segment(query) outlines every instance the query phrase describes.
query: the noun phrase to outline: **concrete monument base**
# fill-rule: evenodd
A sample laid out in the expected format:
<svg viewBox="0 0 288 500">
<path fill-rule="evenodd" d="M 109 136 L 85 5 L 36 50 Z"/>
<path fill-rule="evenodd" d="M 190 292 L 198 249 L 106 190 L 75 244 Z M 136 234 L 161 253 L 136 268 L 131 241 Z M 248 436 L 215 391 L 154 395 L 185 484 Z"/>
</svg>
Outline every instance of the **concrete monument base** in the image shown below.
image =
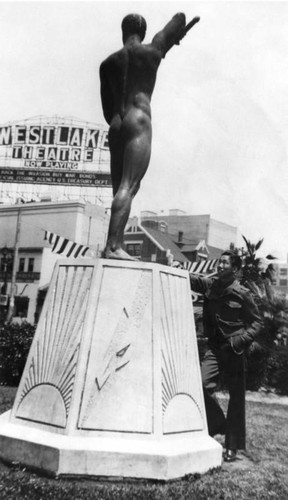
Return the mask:
<svg viewBox="0 0 288 500">
<path fill-rule="evenodd" d="M 67 259 L 56 264 L 45 302 L 12 410 L 0 417 L 0 457 L 8 461 L 14 461 L 58 475 L 77 475 L 142 478 L 167 480 L 191 473 L 203 473 L 222 464 L 222 447 L 208 435 L 202 388 L 188 272 L 156 264 L 127 261 Z"/>
</svg>

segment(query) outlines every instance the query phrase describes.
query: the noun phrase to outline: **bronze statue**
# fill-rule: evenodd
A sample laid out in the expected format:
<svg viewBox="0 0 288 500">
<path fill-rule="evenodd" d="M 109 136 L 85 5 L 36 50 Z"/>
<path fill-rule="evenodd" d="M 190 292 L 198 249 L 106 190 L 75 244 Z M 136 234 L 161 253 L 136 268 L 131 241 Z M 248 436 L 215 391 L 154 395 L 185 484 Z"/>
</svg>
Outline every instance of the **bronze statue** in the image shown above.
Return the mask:
<svg viewBox="0 0 288 500">
<path fill-rule="evenodd" d="M 111 157 L 111 175 L 113 191 L 113 199 L 107 241 L 102 257 L 116 259 L 135 260 L 122 249 L 124 230 L 130 213 L 132 200 L 138 191 L 142 179 L 145 174 L 150 160 L 152 131 L 151 126 L 151 113 L 150 102 L 156 79 L 157 71 L 161 61 L 173 45 L 179 45 L 180 41 L 200 18 L 196 17 L 186 25 L 185 14 L 177 13 L 163 29 L 155 35 L 151 43 L 147 44 L 142 44 L 146 31 L 146 20 L 138 14 L 130 14 L 122 20 L 123 48 L 109 56 L 100 66 L 101 97 L 104 116 L 109 126 L 109 146 Z"/>
</svg>

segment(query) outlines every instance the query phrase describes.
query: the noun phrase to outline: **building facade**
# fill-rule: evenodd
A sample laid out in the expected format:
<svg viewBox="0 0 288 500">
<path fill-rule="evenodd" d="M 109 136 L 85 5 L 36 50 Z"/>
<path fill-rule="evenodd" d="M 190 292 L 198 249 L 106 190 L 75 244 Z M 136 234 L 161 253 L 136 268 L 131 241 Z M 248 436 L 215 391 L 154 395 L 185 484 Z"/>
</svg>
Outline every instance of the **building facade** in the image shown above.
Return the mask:
<svg viewBox="0 0 288 500">
<path fill-rule="evenodd" d="M 223 250 L 230 248 L 231 243 L 236 245 L 237 237 L 237 228 L 214 219 L 209 215 L 187 215 L 184 211 L 174 209 L 169 211 L 168 215 L 159 215 L 150 211 L 142 211 L 140 217 L 140 222 L 143 227 L 151 223 L 157 223 L 159 230 L 164 230 L 178 247 L 181 252 L 189 261 L 193 262 L 203 259 L 217 259 Z"/>
<path fill-rule="evenodd" d="M 56 260 L 64 256 L 60 253 L 52 253 L 52 247 L 45 237 L 45 230 L 89 248 L 85 256 L 92 257 L 100 256 L 106 241 L 109 218 L 104 208 L 78 201 L 68 201 L 54 202 L 47 202 L 6 205 L 0 205 L 0 222 L 1 226 L 0 241 L 0 270 L 1 308 L 3 314 L 7 309 L 7 301 L 12 292 L 15 297 L 15 307 L 14 316 L 25 318 L 30 324 L 37 322 L 43 299 L 49 283 Z M 15 277 L 13 284 L 13 262 L 16 251 L 16 258 L 14 267 Z"/>
<path fill-rule="evenodd" d="M 276 289 L 282 293 L 284 295 L 288 297 L 288 263 L 278 263 L 274 264 L 273 262 L 273 267 L 275 272 L 273 276 Z"/>
<path fill-rule="evenodd" d="M 224 249 L 228 249 L 231 243 L 236 244 L 237 234 L 237 228 L 228 224 L 215 220 L 209 214 L 201 215 L 189 215 L 180 210 L 170 210 L 168 215 L 158 215 L 151 212 L 141 212 L 140 218 L 142 222 L 148 220 L 152 220 L 160 222 L 165 222 L 168 226 L 168 233 L 172 236 L 173 241 L 188 244 L 198 244 L 198 242 L 204 240 L 206 244 L 212 247 Z"/>
</svg>

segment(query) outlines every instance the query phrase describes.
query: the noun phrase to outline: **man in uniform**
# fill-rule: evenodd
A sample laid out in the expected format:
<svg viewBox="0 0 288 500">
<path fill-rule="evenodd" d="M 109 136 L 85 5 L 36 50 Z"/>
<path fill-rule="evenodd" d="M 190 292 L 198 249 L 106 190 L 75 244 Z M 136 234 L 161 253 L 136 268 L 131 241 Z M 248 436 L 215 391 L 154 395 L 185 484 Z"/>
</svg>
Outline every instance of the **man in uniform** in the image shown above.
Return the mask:
<svg viewBox="0 0 288 500">
<path fill-rule="evenodd" d="M 135 260 L 122 249 L 124 230 L 130 213 L 132 200 L 139 189 L 141 181 L 148 167 L 151 150 L 151 115 L 150 102 L 156 79 L 157 71 L 161 61 L 172 46 L 179 42 L 200 18 L 194 18 L 187 26 L 184 13 L 177 13 L 161 32 L 156 34 L 150 44 L 142 44 L 146 31 L 146 21 L 141 15 L 131 14 L 125 17 L 122 22 L 123 41 L 124 47 L 109 57 L 100 65 L 101 97 L 104 116 L 109 126 L 109 145 L 111 157 L 111 174 L 114 199 L 112 203 L 110 221 L 106 246 L 103 254 L 104 258 Z"/>
<path fill-rule="evenodd" d="M 262 327 L 259 312 L 248 290 L 242 286 L 236 278 L 237 273 L 241 267 L 241 259 L 235 252 L 226 251 L 220 257 L 217 276 L 212 278 L 201 277 L 191 274 L 190 279 L 192 291 L 204 294 L 203 314 L 204 328 L 204 334 L 208 339 L 208 349 L 205 354 L 201 368 L 209 434 L 212 436 L 216 434 L 225 434 L 225 446 L 224 461 L 231 462 L 235 460 L 238 449 L 245 449 L 245 353 Z M 214 395 L 221 373 L 223 373 L 229 390 L 229 404 L 226 418 Z"/>
</svg>

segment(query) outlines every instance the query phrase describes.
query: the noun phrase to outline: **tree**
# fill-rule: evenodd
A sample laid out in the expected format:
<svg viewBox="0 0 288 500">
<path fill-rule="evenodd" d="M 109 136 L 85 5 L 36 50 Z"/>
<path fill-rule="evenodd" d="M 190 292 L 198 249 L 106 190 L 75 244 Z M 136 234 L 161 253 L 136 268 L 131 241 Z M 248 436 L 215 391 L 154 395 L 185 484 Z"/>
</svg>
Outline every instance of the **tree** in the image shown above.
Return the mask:
<svg viewBox="0 0 288 500">
<path fill-rule="evenodd" d="M 272 262 L 265 268 L 263 258 L 257 256 L 258 251 L 262 245 L 264 239 L 260 239 L 256 244 L 253 244 L 242 235 L 246 245 L 246 250 L 243 248 L 241 249 L 242 257 L 244 261 L 242 269 L 242 276 L 241 281 L 244 285 L 246 283 L 249 285 L 251 282 L 261 286 L 267 279 L 271 284 L 274 280 L 274 268 Z M 275 258 L 270 254 L 265 257 L 265 260 L 275 260 Z"/>
<path fill-rule="evenodd" d="M 265 257 L 266 267 L 262 258 L 258 257 L 258 251 L 263 243 L 263 239 L 259 240 L 256 244 L 252 243 L 243 236 L 246 245 L 246 249 L 241 249 L 240 253 L 243 259 L 243 266 L 241 270 L 240 281 L 244 286 L 250 290 L 258 307 L 262 321 L 263 326 L 257 338 L 253 343 L 250 349 L 250 359 L 248 358 L 249 373 L 248 380 L 248 387 L 253 390 L 258 389 L 261 385 L 269 386 L 271 381 L 271 367 L 277 365 L 277 360 L 275 361 L 276 352 L 282 345 L 285 352 L 287 348 L 288 318 L 288 302 L 286 297 L 277 291 L 273 285 L 274 281 L 275 271 L 272 262 L 267 264 L 267 260 L 272 261 L 276 258 L 269 254 Z"/>
<path fill-rule="evenodd" d="M 250 290 L 259 309 L 263 323 L 263 330 L 261 334 L 262 345 L 270 347 L 278 343 L 287 332 L 288 322 L 288 301 L 281 293 L 277 292 L 273 284 L 275 280 L 275 270 L 272 262 L 265 266 L 264 261 L 272 261 L 276 258 L 270 254 L 263 259 L 256 254 L 261 247 L 264 239 L 260 239 L 256 244 L 252 243 L 243 236 L 245 243 L 247 249 L 241 249 L 243 264 L 241 271 L 240 282 Z"/>
</svg>

